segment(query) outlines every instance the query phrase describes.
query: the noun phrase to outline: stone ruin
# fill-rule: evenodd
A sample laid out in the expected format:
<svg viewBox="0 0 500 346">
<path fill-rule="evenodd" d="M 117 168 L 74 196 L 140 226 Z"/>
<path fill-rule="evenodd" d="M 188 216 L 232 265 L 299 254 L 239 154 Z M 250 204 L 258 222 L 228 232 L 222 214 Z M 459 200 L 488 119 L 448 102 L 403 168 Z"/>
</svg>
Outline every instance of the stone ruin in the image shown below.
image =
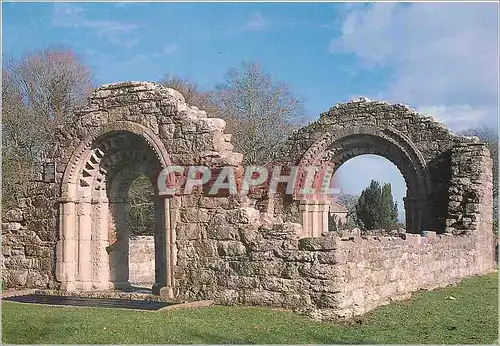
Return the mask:
<svg viewBox="0 0 500 346">
<path fill-rule="evenodd" d="M 453 283 L 466 276 L 488 273 L 496 268 L 492 227 L 492 161 L 486 146 L 474 139 L 455 136 L 430 117 L 424 117 L 403 105 L 359 99 L 334 106 L 316 121 L 296 132 L 287 143 L 286 152 L 290 164 L 335 163 L 334 170 L 351 158 L 364 154 L 378 154 L 392 161 L 402 173 L 408 186 L 405 206 L 408 233 L 397 236 L 345 236 L 328 230 L 328 202 L 281 195 L 267 197 L 248 195 L 209 196 L 200 191 L 185 195 L 165 196 L 156 191 L 154 241 L 139 240 L 131 247 L 127 219 L 127 192 L 134 179 L 143 174 L 150 178 L 155 187 L 158 173 L 168 165 L 241 166 L 242 155 L 233 151 L 229 135 L 224 133 L 225 122 L 187 104 L 179 92 L 153 83 L 141 82 L 122 82 L 99 87 L 92 93 L 87 106 L 76 111 L 74 121 L 60 128 L 49 160 L 18 207 L 7 212 L 2 222 L 2 279 L 5 286 L 13 288 L 39 288 L 78 291 L 121 289 L 130 285 L 130 275 L 141 276 L 140 269 L 155 271 L 148 276 L 154 279 L 153 292 L 173 299 L 186 300 L 212 299 L 221 304 L 240 304 L 284 307 L 317 318 L 350 318 L 421 289 L 432 289 Z M 130 261 L 130 251 L 151 254 L 146 265 Z"/>
</svg>

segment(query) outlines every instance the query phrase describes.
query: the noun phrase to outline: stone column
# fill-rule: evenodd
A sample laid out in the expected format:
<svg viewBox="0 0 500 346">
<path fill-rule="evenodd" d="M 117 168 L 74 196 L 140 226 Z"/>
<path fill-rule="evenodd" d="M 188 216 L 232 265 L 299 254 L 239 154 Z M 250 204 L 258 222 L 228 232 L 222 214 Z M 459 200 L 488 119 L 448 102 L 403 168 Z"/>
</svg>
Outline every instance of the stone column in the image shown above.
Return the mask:
<svg viewBox="0 0 500 346">
<path fill-rule="evenodd" d="M 79 278 L 78 289 L 85 290 L 89 290 L 92 288 L 91 251 L 91 236 L 92 222 L 91 213 L 92 207 L 90 198 L 84 198 L 79 202 L 78 228 L 78 268 Z"/>
<path fill-rule="evenodd" d="M 109 205 L 107 197 L 100 197 L 93 200 L 93 207 L 95 211 L 95 218 L 97 219 L 92 221 L 96 229 L 93 231 L 96 236 L 96 240 L 92 239 L 93 248 L 95 248 L 95 253 L 92 259 L 94 268 L 96 272 L 93 278 L 93 288 L 101 290 L 108 290 L 110 287 L 110 272 L 108 252 L 109 240 L 108 241 L 109 221 Z"/>
<path fill-rule="evenodd" d="M 316 201 L 318 200 L 310 201 L 306 200 L 300 202 L 299 209 L 301 215 L 303 230 L 302 237 L 320 237 L 322 233 L 328 231 L 328 224 L 329 202 L 325 201 Z"/>
<path fill-rule="evenodd" d="M 415 231 L 415 233 L 420 233 L 423 231 L 427 231 L 428 226 L 429 226 L 426 221 L 430 217 L 427 213 L 428 205 L 428 201 L 424 198 L 426 197 L 421 197 L 416 201 L 417 207 L 417 218 L 414 223 Z M 438 232 L 438 229 L 431 229 L 431 231 L 435 231 Z M 443 222 L 444 224 L 444 219 Z"/>
<path fill-rule="evenodd" d="M 325 201 L 318 201 L 317 204 L 318 224 L 317 229 L 317 233 L 316 237 L 320 237 L 322 233 L 327 232 L 329 231 L 328 226 L 328 219 L 330 207 L 330 203 Z"/>
<path fill-rule="evenodd" d="M 174 208 L 174 204 L 170 198 L 166 196 L 157 196 L 155 203 L 155 224 L 156 228 L 155 237 L 155 278 L 156 282 L 153 288 L 153 293 L 174 298 L 174 276 L 176 252 L 176 247 L 175 224 L 177 216 L 177 208 Z"/>
<path fill-rule="evenodd" d="M 408 233 L 418 233 L 423 230 L 421 227 L 421 220 L 422 216 L 419 208 L 421 204 L 417 198 L 408 196 L 403 198 L 405 210 L 406 225 L 406 229 Z"/>
<path fill-rule="evenodd" d="M 155 254 L 155 283 L 152 288 L 154 294 L 160 294 L 160 289 L 166 285 L 166 246 L 165 248 L 166 239 L 165 228 L 166 226 L 164 210 L 165 210 L 164 204 L 164 200 L 161 196 L 157 196 L 155 200 L 155 232 L 154 236 Z"/>
<path fill-rule="evenodd" d="M 60 203 L 60 239 L 57 244 L 56 275 L 57 279 L 61 282 L 61 290 L 71 291 L 75 291 L 75 276 L 76 266 L 75 241 L 76 211 L 75 200 L 62 200 Z"/>
<path fill-rule="evenodd" d="M 413 222 L 414 218 L 412 205 L 411 198 L 407 196 L 403 198 L 404 207 L 405 211 L 405 223 L 406 231 L 410 233 L 413 227 Z"/>
<path fill-rule="evenodd" d="M 311 216 L 309 209 L 310 209 L 309 203 L 306 201 L 300 201 L 299 208 L 299 212 L 301 216 L 302 232 L 301 237 L 312 237 L 312 233 Z"/>
</svg>

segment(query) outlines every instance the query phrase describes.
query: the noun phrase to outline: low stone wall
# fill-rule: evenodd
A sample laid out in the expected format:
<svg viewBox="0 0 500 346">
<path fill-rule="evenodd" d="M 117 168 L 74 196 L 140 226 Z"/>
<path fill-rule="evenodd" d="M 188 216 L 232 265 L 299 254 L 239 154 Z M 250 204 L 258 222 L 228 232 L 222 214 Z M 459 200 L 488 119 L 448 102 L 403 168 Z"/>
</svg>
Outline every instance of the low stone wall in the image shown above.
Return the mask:
<svg viewBox="0 0 500 346">
<path fill-rule="evenodd" d="M 55 288 L 59 285 L 53 281 L 53 277 L 55 249 L 55 240 L 45 237 L 46 233 L 33 231 L 28 228 L 30 220 L 25 219 L 20 209 L 13 209 L 8 212 L 2 221 L 2 282 L 4 287 L 15 288 Z"/>
<path fill-rule="evenodd" d="M 297 238 L 296 224 L 286 223 L 269 228 L 263 227 L 256 231 L 246 230 L 233 233 L 233 240 L 202 239 L 186 243 L 179 251 L 182 268 L 178 268 L 180 280 L 180 296 L 189 299 L 213 299 L 222 304 L 268 305 L 289 308 L 319 319 L 338 318 L 350 318 L 396 299 L 408 297 L 411 292 L 445 286 L 469 275 L 484 274 L 495 268 L 493 238 L 484 236 L 479 240 L 475 234 L 457 235 L 437 235 L 433 232 L 427 232 L 425 237 L 409 234 L 398 237 L 354 237 L 343 239 L 332 233 L 319 238 Z"/>
<path fill-rule="evenodd" d="M 155 257 L 154 236 L 138 236 L 129 239 L 129 282 L 132 284 L 141 284 L 152 286 L 155 281 Z"/>
<path fill-rule="evenodd" d="M 452 235 L 447 234 L 437 235 L 433 232 L 427 232 L 426 237 L 413 234 L 405 234 L 406 239 L 391 237 L 361 237 L 338 241 L 334 252 L 337 259 L 336 268 L 336 280 L 339 291 L 325 296 L 326 300 L 330 300 L 338 302 L 319 313 L 344 317 L 360 315 L 376 307 L 401 298 L 408 298 L 409 294 L 421 289 L 433 289 L 457 282 L 467 276 L 485 274 L 495 269 L 493 235 L 480 237 L 476 234 Z"/>
</svg>

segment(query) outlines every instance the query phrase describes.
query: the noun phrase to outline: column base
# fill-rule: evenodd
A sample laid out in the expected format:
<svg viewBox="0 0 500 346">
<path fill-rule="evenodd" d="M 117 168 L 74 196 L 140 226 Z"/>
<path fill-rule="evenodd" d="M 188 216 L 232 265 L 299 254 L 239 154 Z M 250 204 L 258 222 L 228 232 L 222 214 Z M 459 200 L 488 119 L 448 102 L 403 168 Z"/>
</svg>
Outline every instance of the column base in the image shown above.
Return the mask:
<svg viewBox="0 0 500 346">
<path fill-rule="evenodd" d="M 156 284 L 152 286 L 152 293 L 163 297 L 174 298 L 173 290 L 172 287 L 168 287 L 161 284 Z"/>
<path fill-rule="evenodd" d="M 92 286 L 92 282 L 88 281 L 77 281 L 75 284 L 75 290 L 82 291 L 91 291 L 93 287 Z"/>
<path fill-rule="evenodd" d="M 93 289 L 95 290 L 106 291 L 114 288 L 114 285 L 111 283 L 107 281 L 103 282 L 94 282 L 92 286 Z"/>
<path fill-rule="evenodd" d="M 123 282 L 110 282 L 110 286 L 114 288 L 115 289 L 121 290 L 130 289 L 132 288 L 132 285 L 127 281 Z"/>
<path fill-rule="evenodd" d="M 62 291 L 66 291 L 71 292 L 76 291 L 75 284 L 74 282 L 61 282 L 59 289 Z"/>
</svg>

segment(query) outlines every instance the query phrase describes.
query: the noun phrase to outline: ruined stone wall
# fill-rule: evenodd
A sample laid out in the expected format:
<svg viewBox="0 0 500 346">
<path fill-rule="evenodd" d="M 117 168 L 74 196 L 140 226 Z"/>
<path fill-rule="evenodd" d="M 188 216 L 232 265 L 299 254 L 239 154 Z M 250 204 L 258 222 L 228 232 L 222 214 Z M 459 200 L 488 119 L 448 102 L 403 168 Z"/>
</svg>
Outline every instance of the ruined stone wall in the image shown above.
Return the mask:
<svg viewBox="0 0 500 346">
<path fill-rule="evenodd" d="M 338 302 L 332 310 L 325 313 L 334 313 L 347 317 L 362 314 L 378 306 L 389 303 L 394 300 L 408 298 L 410 293 L 422 289 L 432 289 L 445 286 L 451 283 L 456 283 L 466 276 L 486 274 L 495 268 L 496 264 L 491 254 L 494 248 L 492 234 L 483 238 L 477 234 L 455 236 L 450 234 L 437 235 L 433 232 L 428 232 L 426 237 L 412 234 L 406 234 L 406 239 L 386 237 L 377 237 L 357 238 L 337 242 L 338 246 L 334 253 L 337 258 L 336 269 L 337 281 L 339 292 L 325 297 Z"/>
<path fill-rule="evenodd" d="M 57 219 L 58 207 L 56 198 L 57 194 L 57 186 L 53 183 L 45 183 L 38 181 L 31 184 L 31 190 L 21 197 L 19 207 L 8 211 L 2 219 L 2 284 L 8 287 L 33 287 L 58 288 L 54 275 L 55 261 L 55 246 L 57 239 Z"/>
<path fill-rule="evenodd" d="M 467 138 L 455 136 L 442 124 L 436 121 L 433 117 L 421 115 L 406 105 L 400 104 L 392 104 L 382 101 L 372 101 L 365 98 L 351 100 L 346 103 L 339 103 L 320 115 L 318 120 L 299 130 L 291 139 L 287 149 L 293 160 L 299 160 L 305 152 L 328 132 L 333 133 L 340 130 L 349 128 L 372 127 L 389 130 L 395 130 L 394 135 L 399 134 L 403 135 L 422 153 L 424 162 L 429 163 L 441 154 L 449 150 L 457 144 L 470 142 Z M 401 147 L 406 144 L 401 142 Z M 390 131 L 386 131 L 388 137 Z"/>
<path fill-rule="evenodd" d="M 363 100 L 338 105 L 323 114 L 319 120 L 299 131 L 286 149 L 294 164 L 303 159 L 330 159 L 339 164 L 356 155 L 371 153 L 389 156 L 402 171 L 409 186 L 410 198 L 419 197 L 412 210 L 429 209 L 426 227 L 417 231 L 429 229 L 444 230 L 449 234 L 406 235 L 407 239 L 370 237 L 344 240 L 332 233 L 313 238 L 299 239 L 302 233 L 300 204 L 287 197 L 269 199 L 244 196 L 205 196 L 201 191 L 169 198 L 168 221 L 172 231 L 169 238 L 175 251 L 168 266 L 174 269 L 174 294 L 180 299 L 215 299 L 222 304 L 237 304 L 281 306 L 321 318 L 353 316 L 419 289 L 442 286 L 466 276 L 486 273 L 493 268 L 491 160 L 484 146 L 468 139 L 454 136 L 432 119 L 420 116 L 405 106 Z M 78 200 L 78 194 L 70 196 L 68 188 L 91 186 L 94 192 L 107 186 L 95 183 L 114 178 L 112 174 L 102 173 L 99 159 L 91 155 L 92 146 L 106 142 L 112 150 L 100 154 L 120 158 L 120 164 L 131 166 L 137 159 L 112 154 L 125 148 L 115 136 L 117 132 L 129 132 L 152 148 L 149 152 L 157 156 L 161 164 L 221 166 L 240 166 L 242 156 L 234 152 L 222 120 L 209 117 L 205 112 L 186 104 L 179 92 L 150 83 L 128 82 L 102 86 L 94 91 L 87 106 L 77 111 L 74 121 L 60 130 L 52 153 L 56 169 L 55 183 L 35 182 L 31 191 L 20 201 L 19 209 L 8 212 L 2 223 L 2 282 L 11 287 L 59 288 L 54 276 L 56 260 L 55 243 L 62 238 L 57 223 L 68 214 L 60 215 L 59 204 L 94 204 L 97 198 Z M 131 246 L 131 255 L 148 252 L 149 245 L 136 243 Z M 100 226 L 92 215 L 81 211 L 72 221 L 83 215 L 98 232 Z M 132 265 L 133 277 L 141 271 L 150 272 L 135 261 Z M 65 251 L 68 263 L 74 265 L 71 251 Z M 63 186 L 63 176 L 74 180 Z M 83 157 L 95 159 L 94 166 Z M 425 196 L 410 195 L 424 192 Z M 99 242 L 98 250 L 104 252 Z"/>
<path fill-rule="evenodd" d="M 425 237 L 412 234 L 403 235 L 406 239 L 398 237 L 355 237 L 343 239 L 332 233 L 322 237 L 297 239 L 298 224 L 285 223 L 252 228 L 234 224 L 227 224 L 219 228 L 212 227 L 208 224 L 205 232 L 178 233 L 179 241 L 179 256 L 180 296 L 189 299 L 214 299 L 223 304 L 238 304 L 283 307 L 320 319 L 337 318 L 350 318 L 396 299 L 407 298 L 410 293 L 422 289 L 432 289 L 456 282 L 465 276 L 488 273 L 496 266 L 490 254 L 493 247 L 492 236 L 477 240 L 477 234 L 457 236 L 449 234 L 437 235 L 433 232 L 428 232 Z"/>
<path fill-rule="evenodd" d="M 155 282 L 155 253 L 154 236 L 136 236 L 129 239 L 129 281 L 132 285 L 137 284 L 149 286 L 150 289 Z"/>
<path fill-rule="evenodd" d="M 466 232 L 482 231 L 492 229 L 493 213 L 493 197 L 492 193 L 493 187 L 492 159 L 488 150 L 484 144 L 475 144 L 461 145 L 453 148 L 451 152 L 451 173 L 449 185 L 449 197 L 446 223 L 448 232 L 456 234 Z"/>
<path fill-rule="evenodd" d="M 230 135 L 224 133 L 225 122 L 220 119 L 212 118 L 204 111 L 185 103 L 184 98 L 179 92 L 154 83 L 144 82 L 123 82 L 101 86 L 92 93 L 86 106 L 76 110 L 72 122 L 58 129 L 50 160 L 55 166 L 55 181 L 44 183 L 41 174 L 41 167 L 39 180 L 31 182 L 30 188 L 20 200 L 19 208 L 22 221 L 18 222 L 16 216 L 12 224 L 9 216 L 2 219 L 2 269 L 3 283 L 10 287 L 28 287 L 47 288 L 60 287 L 55 278 L 55 243 L 62 238 L 59 232 L 61 198 L 67 198 L 67 187 L 61 186 L 64 175 L 79 174 L 78 169 L 79 159 L 85 156 L 96 140 L 119 131 L 130 131 L 141 134 L 145 129 L 151 132 L 168 150 L 165 154 L 173 165 L 205 165 L 211 167 L 219 165 L 236 165 L 242 162 L 242 154 L 232 152 L 233 147 L 230 142 Z M 31 250 L 33 246 L 44 248 L 35 253 Z"/>
<path fill-rule="evenodd" d="M 345 103 L 338 104 L 321 114 L 318 120 L 303 128 L 293 135 L 285 149 L 285 156 L 295 163 L 322 160 L 333 161 L 336 165 L 336 169 L 349 159 L 362 154 L 375 154 L 385 157 L 397 166 L 405 178 L 408 191 L 405 204 L 408 229 L 416 233 L 425 230 L 432 230 L 445 233 L 448 208 L 451 168 L 451 158 L 453 147 L 474 143 L 473 139 L 453 135 L 449 130 L 431 117 L 422 115 L 405 105 L 388 103 L 361 98 Z M 421 215 L 414 215 L 417 210 Z"/>
</svg>

